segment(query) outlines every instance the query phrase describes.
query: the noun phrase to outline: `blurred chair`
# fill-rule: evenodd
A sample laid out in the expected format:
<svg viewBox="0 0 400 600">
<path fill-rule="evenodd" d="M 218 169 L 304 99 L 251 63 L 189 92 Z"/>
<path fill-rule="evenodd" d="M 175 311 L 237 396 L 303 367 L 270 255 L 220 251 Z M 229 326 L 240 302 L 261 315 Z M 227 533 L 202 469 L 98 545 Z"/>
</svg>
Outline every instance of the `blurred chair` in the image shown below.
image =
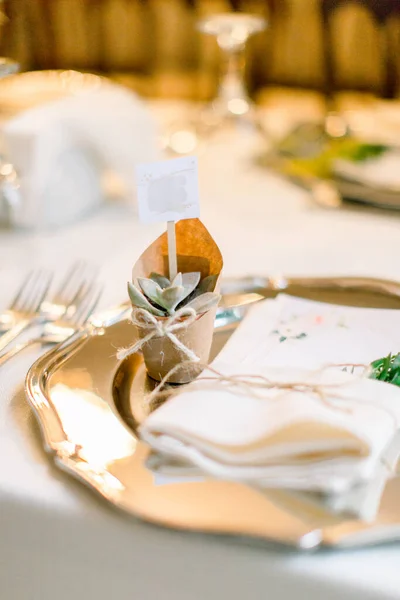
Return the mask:
<svg viewBox="0 0 400 600">
<path fill-rule="evenodd" d="M 379 52 L 384 68 L 384 75 L 382 89 L 382 96 L 388 98 L 395 98 L 399 86 L 398 75 L 398 64 L 395 58 L 397 54 L 391 43 L 390 21 L 392 17 L 400 15 L 400 0 L 321 0 L 321 8 L 323 28 L 323 43 L 325 70 L 325 91 L 328 102 L 332 101 L 332 97 L 335 90 L 335 71 L 333 51 L 333 29 L 331 23 L 332 17 L 339 7 L 349 6 L 349 4 L 359 5 L 366 9 L 370 14 L 379 28 L 380 45 Z"/>
<path fill-rule="evenodd" d="M 9 19 L 0 38 L 0 54 L 16 58 L 24 70 L 58 68 L 73 68 L 109 74 L 147 96 L 169 96 L 206 99 L 215 91 L 219 62 L 218 51 L 214 40 L 205 38 L 195 30 L 196 19 L 210 13 L 237 10 L 261 14 L 269 20 L 270 26 L 265 34 L 260 34 L 250 45 L 248 81 L 250 90 L 255 92 L 267 85 L 287 86 L 320 90 L 324 87 L 324 64 L 331 64 L 329 88 L 361 88 L 380 93 L 383 86 L 385 95 L 393 95 L 396 84 L 393 72 L 382 87 L 376 37 L 371 15 L 386 32 L 386 25 L 395 36 L 400 30 L 400 23 L 389 23 L 393 13 L 382 10 L 387 6 L 400 6 L 399 0 L 259 0 L 3 0 Z M 332 50 L 337 37 L 334 32 L 338 26 L 341 36 L 339 53 Z M 385 61 L 393 66 L 396 52 L 392 51 Z"/>
</svg>

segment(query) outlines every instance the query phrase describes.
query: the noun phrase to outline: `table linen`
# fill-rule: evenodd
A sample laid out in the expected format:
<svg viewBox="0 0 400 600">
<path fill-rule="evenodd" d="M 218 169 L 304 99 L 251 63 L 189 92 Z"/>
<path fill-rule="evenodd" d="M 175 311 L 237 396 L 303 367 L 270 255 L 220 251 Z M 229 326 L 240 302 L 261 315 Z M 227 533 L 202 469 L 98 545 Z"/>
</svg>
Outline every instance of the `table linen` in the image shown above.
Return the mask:
<svg viewBox="0 0 400 600">
<path fill-rule="evenodd" d="M 391 600 L 399 597 L 399 545 L 354 552 L 302 555 L 246 546 L 231 540 L 174 532 L 150 526 L 115 512 L 82 486 L 57 470 L 42 449 L 37 425 L 26 403 L 22 388 L 24 375 L 38 352 L 33 350 L 9 364 L 0 377 L 0 585 L 2 598 L 16 600 L 67 600 L 93 597 L 100 600 L 137 597 L 141 600 L 154 600 L 160 597 L 170 600 L 265 599 L 266 593 L 271 600 L 298 599 L 303 600 Z M 264 274 L 311 275 L 363 275 L 400 279 L 400 264 L 397 258 L 400 244 L 400 220 L 392 214 L 361 210 L 325 211 L 311 204 L 306 193 L 274 175 L 252 164 L 245 144 L 230 143 L 228 138 L 200 157 L 201 217 L 218 243 L 225 258 L 225 275 Z M 54 268 L 62 274 L 74 258 L 84 258 L 100 265 L 102 278 L 107 283 L 103 306 L 125 298 L 125 286 L 135 259 L 162 229 L 158 224 L 145 227 L 138 224 L 134 208 L 113 202 L 90 218 L 57 232 L 27 233 L 2 231 L 0 235 L 1 277 L 0 301 L 4 307 L 27 269 L 32 265 Z M 158 104 L 152 109 L 158 118 L 164 119 L 170 108 Z"/>
</svg>

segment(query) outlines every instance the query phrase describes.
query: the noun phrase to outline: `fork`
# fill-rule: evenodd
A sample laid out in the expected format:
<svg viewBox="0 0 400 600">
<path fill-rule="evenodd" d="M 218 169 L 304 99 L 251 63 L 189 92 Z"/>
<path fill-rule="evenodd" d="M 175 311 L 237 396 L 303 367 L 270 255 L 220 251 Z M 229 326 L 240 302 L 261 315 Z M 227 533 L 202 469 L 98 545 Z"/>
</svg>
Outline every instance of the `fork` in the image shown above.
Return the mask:
<svg viewBox="0 0 400 600">
<path fill-rule="evenodd" d="M 36 302 L 32 303 L 32 294 L 40 281 L 40 271 L 32 271 L 23 283 L 9 309 L 1 316 L 0 321 L 3 325 L 3 330 L 8 331 L 0 339 L 0 352 L 4 348 L 29 326 L 55 320 L 61 317 L 67 310 L 72 314 L 74 310 L 74 298 L 79 299 L 79 295 L 94 281 L 95 270 L 82 262 L 77 262 L 70 268 L 51 300 L 45 300 L 50 283 L 50 277 L 47 286 L 43 288 L 42 293 Z"/>
<path fill-rule="evenodd" d="M 65 312 L 65 308 L 71 304 L 71 300 L 77 293 L 79 288 L 87 278 L 90 281 L 94 280 L 95 273 L 94 269 L 90 267 L 83 261 L 77 261 L 70 268 L 51 300 L 44 300 L 41 305 L 41 311 L 46 314 L 51 313 L 49 317 L 57 318 Z M 39 272 L 40 271 L 36 270 L 30 272 L 23 281 L 16 295 L 8 309 L 0 314 L 0 335 L 10 329 L 16 322 L 18 318 L 15 312 L 24 292 L 26 294 L 30 287 L 34 282 Z"/>
<path fill-rule="evenodd" d="M 13 301 L 9 309 L 4 315 L 4 320 L 8 318 L 8 330 L 0 339 L 0 350 L 2 350 L 22 332 L 28 327 L 33 324 L 39 323 L 45 319 L 40 313 L 40 307 L 48 292 L 51 282 L 52 274 L 48 272 L 40 270 L 34 270 L 27 277 Z"/>
<path fill-rule="evenodd" d="M 79 299 L 74 298 L 74 310 L 71 312 L 67 309 L 63 317 L 54 321 L 46 321 L 40 335 L 17 345 L 0 355 L 0 366 L 25 349 L 36 344 L 44 345 L 49 344 L 58 344 L 64 341 L 86 324 L 96 307 L 100 298 L 102 291 L 102 287 L 98 284 L 91 284 L 84 292 L 80 294 Z"/>
<path fill-rule="evenodd" d="M 75 311 L 74 301 L 79 300 L 81 294 L 86 290 L 88 291 L 93 284 L 97 273 L 97 269 L 83 261 L 78 261 L 71 266 L 66 274 L 58 289 L 50 300 L 45 299 L 41 305 L 40 310 L 46 320 L 54 320 L 63 316 L 67 310 L 70 315 Z"/>
</svg>

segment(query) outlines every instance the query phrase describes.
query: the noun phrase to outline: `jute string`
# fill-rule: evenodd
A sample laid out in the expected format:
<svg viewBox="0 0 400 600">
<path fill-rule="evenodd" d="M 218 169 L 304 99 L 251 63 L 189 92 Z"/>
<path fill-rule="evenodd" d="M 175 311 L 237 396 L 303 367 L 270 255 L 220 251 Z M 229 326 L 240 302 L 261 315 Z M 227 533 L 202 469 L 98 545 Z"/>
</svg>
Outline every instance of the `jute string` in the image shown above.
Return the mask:
<svg viewBox="0 0 400 600">
<path fill-rule="evenodd" d="M 128 348 L 119 349 L 117 353 L 117 358 L 121 360 L 138 351 L 147 343 L 153 339 L 165 337 L 169 339 L 174 346 L 185 356 L 190 364 L 199 362 L 199 357 L 181 341 L 176 337 L 175 332 L 186 329 L 196 321 L 198 315 L 192 307 L 184 307 L 180 309 L 172 316 L 162 319 L 156 317 L 144 309 L 135 307 L 132 311 L 131 317 L 133 324 L 140 328 L 149 329 L 149 333 Z M 171 370 L 167 375 L 173 376 Z"/>
<path fill-rule="evenodd" d="M 336 392 L 349 382 L 320 383 L 297 381 L 284 382 L 276 381 L 259 374 L 238 374 L 228 375 L 223 373 L 206 363 L 196 362 L 199 373 L 206 371 L 210 372 L 213 376 L 209 377 L 204 376 L 198 377 L 188 387 L 184 387 L 185 392 L 204 389 L 204 382 L 210 383 L 212 390 L 215 383 L 221 383 L 244 395 L 262 399 L 260 392 L 272 389 L 285 391 L 308 392 L 316 395 L 323 404 L 330 408 L 344 412 L 351 412 L 350 408 L 342 405 L 338 405 L 334 400 L 346 399 Z M 174 391 L 164 389 L 175 372 L 186 365 L 192 364 L 192 361 L 183 361 L 172 368 L 163 378 L 148 397 L 149 402 L 155 402 L 181 393 L 179 388 Z M 330 364 L 322 367 L 313 374 L 318 375 L 330 368 L 361 367 L 365 370 L 364 377 L 368 369 L 369 365 Z M 334 391 L 334 397 L 327 398 Z"/>
</svg>

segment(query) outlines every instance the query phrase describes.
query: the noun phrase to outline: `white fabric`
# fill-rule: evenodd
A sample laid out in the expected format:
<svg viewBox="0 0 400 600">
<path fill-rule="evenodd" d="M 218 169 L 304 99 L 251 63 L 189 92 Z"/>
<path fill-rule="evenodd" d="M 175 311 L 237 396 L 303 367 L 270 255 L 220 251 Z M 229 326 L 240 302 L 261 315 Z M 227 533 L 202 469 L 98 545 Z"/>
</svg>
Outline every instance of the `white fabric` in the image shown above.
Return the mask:
<svg viewBox="0 0 400 600">
<path fill-rule="evenodd" d="M 31 351 L 2 368 L 0 383 L 0 567 L 1 597 L 8 600 L 56 600 L 126 598 L 180 600 L 241 600 L 249 597 L 253 600 L 292 600 L 391 600 L 399 598 L 400 545 L 360 552 L 299 555 L 277 553 L 264 548 L 250 548 L 230 540 L 173 532 L 146 525 L 116 513 L 82 486 L 56 469 L 42 450 L 38 429 L 23 395 L 23 377 L 38 352 Z M 355 274 L 400 279 L 399 247 L 400 220 L 391 214 L 371 214 L 366 211 L 325 211 L 310 204 L 306 193 L 266 171 L 252 166 L 243 146 L 226 140 L 200 157 L 201 217 L 221 247 L 225 263 L 224 274 L 230 276 L 256 274 L 315 275 Z M 108 285 L 103 299 L 104 305 L 125 299 L 126 285 L 135 258 L 162 230 L 162 226 L 141 227 L 127 207 L 110 205 L 89 219 L 57 232 L 32 233 L 2 232 L 0 236 L 1 304 L 5 307 L 25 273 L 32 266 L 55 268 L 60 275 L 76 257 L 94 261 L 101 267 L 101 277 Z M 160 106 L 156 114 L 163 120 L 168 109 Z"/>
<path fill-rule="evenodd" d="M 118 176 L 130 197 L 134 195 L 134 165 L 139 162 L 153 160 L 158 157 L 155 126 L 145 105 L 135 94 L 115 85 L 105 83 L 98 89 L 92 89 L 26 110 L 5 123 L 3 129 L 7 157 L 14 164 L 20 179 L 21 205 L 17 213 L 18 224 L 27 227 L 43 227 L 64 225 L 76 221 L 86 215 L 104 200 L 104 194 L 100 186 L 103 173 L 111 172 Z"/>
<path fill-rule="evenodd" d="M 290 491 L 316 492 L 325 495 L 321 500 L 328 509 L 349 511 L 360 518 L 373 520 L 377 507 L 376 480 L 383 481 L 388 477 L 387 452 L 391 451 L 391 466 L 393 470 L 400 447 L 400 389 L 343 370 L 340 366 L 327 369 L 326 365 L 348 362 L 365 364 L 396 349 L 400 335 L 400 311 L 342 308 L 283 296 L 256 304 L 211 366 L 224 375 L 240 377 L 250 383 L 250 387 L 238 387 L 219 380 L 215 374 L 207 371 L 175 397 L 151 414 L 141 428 L 142 437 L 161 455 L 163 473 L 168 469 L 168 458 L 197 466 L 200 471 L 217 478 L 241 481 L 262 489 L 280 489 Z M 297 390 L 251 388 L 251 378 L 256 374 L 279 384 L 299 383 L 318 387 L 323 394 L 323 399 L 310 387 Z M 320 432 L 329 427 L 329 438 Z M 298 367 L 299 363 L 308 365 L 307 369 Z M 390 336 L 385 327 L 390 321 Z M 271 362 L 280 366 L 271 368 Z"/>
</svg>

